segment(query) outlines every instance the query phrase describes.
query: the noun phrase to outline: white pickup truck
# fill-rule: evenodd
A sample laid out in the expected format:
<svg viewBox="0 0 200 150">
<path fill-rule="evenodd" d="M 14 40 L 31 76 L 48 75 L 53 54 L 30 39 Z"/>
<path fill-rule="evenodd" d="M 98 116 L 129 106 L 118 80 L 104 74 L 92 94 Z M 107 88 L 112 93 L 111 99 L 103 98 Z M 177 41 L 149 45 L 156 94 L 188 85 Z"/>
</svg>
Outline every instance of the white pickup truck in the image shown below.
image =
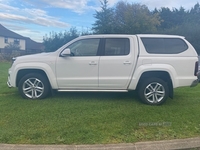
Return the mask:
<svg viewBox="0 0 200 150">
<path fill-rule="evenodd" d="M 20 93 L 22 97 L 30 99 L 40 99 L 45 98 L 49 94 L 51 90 L 64 91 L 78 91 L 125 92 L 133 90 L 137 90 L 139 98 L 145 103 L 152 105 L 157 105 L 161 104 L 169 97 L 173 98 L 173 89 L 178 87 L 187 86 L 197 86 L 200 76 L 198 72 L 198 56 L 192 45 L 182 36 L 166 35 L 144 35 L 92 35 L 79 37 L 66 44 L 54 52 L 17 57 L 13 62 L 12 66 L 9 70 L 8 82 L 7 83 L 9 87 L 18 87 Z"/>
</svg>

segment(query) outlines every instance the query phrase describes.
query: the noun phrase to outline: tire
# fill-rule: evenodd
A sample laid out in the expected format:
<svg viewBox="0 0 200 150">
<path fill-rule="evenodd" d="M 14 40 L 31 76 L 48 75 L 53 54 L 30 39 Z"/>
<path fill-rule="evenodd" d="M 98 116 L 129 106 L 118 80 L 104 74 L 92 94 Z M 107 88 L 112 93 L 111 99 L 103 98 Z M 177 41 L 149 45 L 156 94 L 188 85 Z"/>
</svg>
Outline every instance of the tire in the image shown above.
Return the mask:
<svg viewBox="0 0 200 150">
<path fill-rule="evenodd" d="M 160 105 L 164 103 L 169 96 L 169 90 L 168 86 L 166 82 L 159 78 L 148 78 L 150 79 L 145 79 L 142 81 L 141 82 L 138 89 L 138 94 L 141 101 L 147 104 L 152 105 Z"/>
<path fill-rule="evenodd" d="M 50 89 L 50 86 L 48 81 L 47 78 L 40 74 L 36 73 L 30 73 L 21 78 L 20 83 L 19 81 L 18 89 L 20 94 L 23 98 L 30 99 L 42 99 L 47 97 L 49 93 Z"/>
</svg>

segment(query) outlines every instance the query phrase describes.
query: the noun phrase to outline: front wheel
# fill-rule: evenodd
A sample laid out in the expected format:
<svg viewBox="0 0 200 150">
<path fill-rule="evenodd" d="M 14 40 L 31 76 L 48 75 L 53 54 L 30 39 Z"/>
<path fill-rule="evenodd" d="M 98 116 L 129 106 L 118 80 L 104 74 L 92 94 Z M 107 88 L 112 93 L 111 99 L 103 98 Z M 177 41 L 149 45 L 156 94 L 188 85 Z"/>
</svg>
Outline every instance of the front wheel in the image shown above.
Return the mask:
<svg viewBox="0 0 200 150">
<path fill-rule="evenodd" d="M 139 97 L 144 103 L 152 105 L 159 105 L 165 102 L 169 95 L 169 89 L 167 83 L 161 79 L 157 78 L 148 78 L 150 79 L 145 79 L 142 81 L 141 82 L 138 88 L 138 93 Z"/>
<path fill-rule="evenodd" d="M 31 73 L 26 75 L 20 80 L 18 87 L 19 92 L 22 97 L 30 99 L 41 99 L 45 98 L 48 94 L 50 89 L 49 83 L 46 77 L 45 77 L 40 74 L 35 73 Z"/>
</svg>

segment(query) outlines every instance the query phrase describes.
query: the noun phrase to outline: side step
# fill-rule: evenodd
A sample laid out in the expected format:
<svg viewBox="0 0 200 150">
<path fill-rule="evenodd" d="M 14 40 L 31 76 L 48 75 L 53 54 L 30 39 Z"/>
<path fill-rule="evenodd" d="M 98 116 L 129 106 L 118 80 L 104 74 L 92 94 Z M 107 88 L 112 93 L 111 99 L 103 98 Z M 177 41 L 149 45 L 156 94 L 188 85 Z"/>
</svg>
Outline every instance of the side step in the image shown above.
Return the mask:
<svg viewBox="0 0 200 150">
<path fill-rule="evenodd" d="M 58 92 L 128 92 L 128 90 L 94 90 L 90 89 L 86 90 L 74 89 L 59 89 Z"/>
</svg>

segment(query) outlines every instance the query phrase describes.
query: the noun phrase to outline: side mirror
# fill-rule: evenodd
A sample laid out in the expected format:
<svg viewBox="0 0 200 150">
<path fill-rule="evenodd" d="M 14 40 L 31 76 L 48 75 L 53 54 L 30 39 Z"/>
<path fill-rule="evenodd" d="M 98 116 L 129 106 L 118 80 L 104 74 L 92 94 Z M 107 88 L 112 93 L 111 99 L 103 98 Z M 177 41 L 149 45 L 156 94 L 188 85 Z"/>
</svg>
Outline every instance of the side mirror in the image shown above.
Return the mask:
<svg viewBox="0 0 200 150">
<path fill-rule="evenodd" d="M 68 49 L 64 49 L 61 53 L 60 56 L 63 57 L 70 56 L 71 54 L 71 52 L 69 48 L 66 48 Z"/>
</svg>

